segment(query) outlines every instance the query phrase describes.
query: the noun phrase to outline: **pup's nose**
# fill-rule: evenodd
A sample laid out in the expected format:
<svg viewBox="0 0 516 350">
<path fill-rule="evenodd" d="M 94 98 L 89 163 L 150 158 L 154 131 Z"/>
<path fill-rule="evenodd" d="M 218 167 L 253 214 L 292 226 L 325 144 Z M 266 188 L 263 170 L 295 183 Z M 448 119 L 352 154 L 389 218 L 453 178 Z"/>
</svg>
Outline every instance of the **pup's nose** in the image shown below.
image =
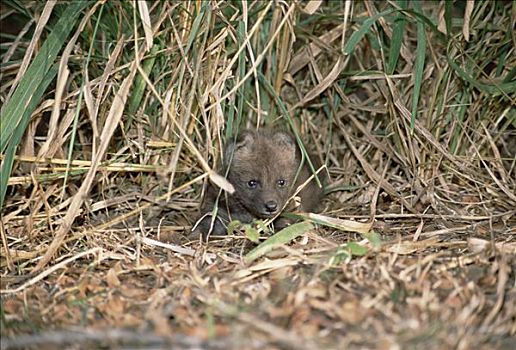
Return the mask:
<svg viewBox="0 0 516 350">
<path fill-rule="evenodd" d="M 265 207 L 267 212 L 270 213 L 274 213 L 277 209 L 277 203 L 274 201 L 269 201 L 265 203 Z"/>
</svg>

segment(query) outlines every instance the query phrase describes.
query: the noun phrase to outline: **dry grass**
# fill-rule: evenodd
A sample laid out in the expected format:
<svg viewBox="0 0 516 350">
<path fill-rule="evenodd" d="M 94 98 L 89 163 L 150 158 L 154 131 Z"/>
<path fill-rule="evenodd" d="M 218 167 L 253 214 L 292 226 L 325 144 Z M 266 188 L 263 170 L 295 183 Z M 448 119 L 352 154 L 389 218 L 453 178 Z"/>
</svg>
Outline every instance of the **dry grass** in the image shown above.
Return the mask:
<svg viewBox="0 0 516 350">
<path fill-rule="evenodd" d="M 406 348 L 511 349 L 516 341 L 516 112 L 516 64 L 514 28 L 516 5 L 510 2 L 418 2 L 254 1 L 244 2 L 200 1 L 1 2 L 1 177 L 0 182 L 1 232 L 1 348 L 168 347 L 178 349 L 287 349 Z M 203 182 L 214 178 L 221 146 L 241 128 L 266 125 L 289 126 L 327 165 L 334 191 L 327 196 L 323 216 L 307 218 L 315 224 L 301 224 L 303 232 L 287 232 L 266 255 L 247 255 L 257 246 L 244 235 L 215 238 L 207 244 L 187 239 L 203 190 Z"/>
</svg>

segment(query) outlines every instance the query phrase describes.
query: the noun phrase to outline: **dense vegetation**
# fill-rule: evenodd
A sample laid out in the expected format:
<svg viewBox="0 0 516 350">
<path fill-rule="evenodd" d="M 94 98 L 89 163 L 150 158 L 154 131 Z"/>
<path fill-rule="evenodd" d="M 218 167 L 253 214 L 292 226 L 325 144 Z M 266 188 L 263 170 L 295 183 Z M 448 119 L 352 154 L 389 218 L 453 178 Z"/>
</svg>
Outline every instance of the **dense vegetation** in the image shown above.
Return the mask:
<svg viewBox="0 0 516 350">
<path fill-rule="evenodd" d="M 0 3 L 0 101 L 1 320 L 2 349 L 47 346 L 100 347 L 169 346 L 175 348 L 237 349 L 396 348 L 512 348 L 516 334 L 516 109 L 516 3 L 507 1 L 48 1 L 5 0 Z M 222 146 L 244 127 L 288 127 L 323 164 L 332 181 L 321 216 L 304 215 L 302 222 L 276 234 L 259 222 L 223 237 L 213 237 L 207 244 L 189 236 L 207 180 L 221 181 L 215 173 Z"/>
</svg>

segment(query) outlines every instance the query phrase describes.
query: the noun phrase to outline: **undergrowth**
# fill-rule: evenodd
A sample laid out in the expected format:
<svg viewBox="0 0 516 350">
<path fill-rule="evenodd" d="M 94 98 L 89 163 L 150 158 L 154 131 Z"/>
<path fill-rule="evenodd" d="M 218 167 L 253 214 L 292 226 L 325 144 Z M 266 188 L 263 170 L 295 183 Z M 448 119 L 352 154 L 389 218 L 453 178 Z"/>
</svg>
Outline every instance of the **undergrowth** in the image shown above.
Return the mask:
<svg viewBox="0 0 516 350">
<path fill-rule="evenodd" d="M 72 337 L 85 348 L 110 344 L 159 344 L 187 348 L 341 348 L 400 347 L 509 348 L 515 336 L 516 172 L 516 39 L 514 31 L 516 4 L 508 1 L 226 1 L 5 1 L 0 4 L 1 69 L 0 178 L 2 307 L 1 312 L 2 348 L 20 348 L 42 344 L 67 344 Z M 268 240 L 267 228 L 252 239 L 265 241 L 265 249 L 243 235 L 228 235 L 205 243 L 188 237 L 207 181 L 218 181 L 219 157 L 224 145 L 245 128 L 281 127 L 290 129 L 306 149 L 325 163 L 332 189 L 320 215 L 302 214 L 303 223 Z"/>
</svg>

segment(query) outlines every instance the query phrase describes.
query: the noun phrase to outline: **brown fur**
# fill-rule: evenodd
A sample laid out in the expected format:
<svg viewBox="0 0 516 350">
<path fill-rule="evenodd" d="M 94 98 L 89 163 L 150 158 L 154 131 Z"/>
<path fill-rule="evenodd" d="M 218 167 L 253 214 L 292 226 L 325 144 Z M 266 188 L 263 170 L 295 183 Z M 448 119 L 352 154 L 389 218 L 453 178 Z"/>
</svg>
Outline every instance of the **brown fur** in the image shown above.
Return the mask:
<svg viewBox="0 0 516 350">
<path fill-rule="evenodd" d="M 227 180 L 235 187 L 235 193 L 231 195 L 223 192 L 219 196 L 217 219 L 214 223 L 212 232 L 217 235 L 226 234 L 226 225 L 233 220 L 238 220 L 244 223 L 250 223 L 254 218 L 265 219 L 274 217 L 282 210 L 290 196 L 294 193 L 298 186 L 305 182 L 311 174 L 306 162 L 301 169 L 296 182 L 294 183 L 295 176 L 301 162 L 301 154 L 294 138 L 288 133 L 284 131 L 266 129 L 243 131 L 235 142 L 228 145 L 224 153 L 224 160 L 221 173 L 223 176 L 229 167 Z M 323 195 L 323 189 L 318 187 L 313 179 L 303 189 L 299 194 L 301 201 L 300 210 L 308 212 L 317 210 Z M 217 201 L 219 194 L 219 189 L 210 183 L 207 190 L 201 209 L 202 216 L 211 213 Z M 207 235 L 212 222 L 211 215 L 206 215 L 196 227 L 195 231 Z M 312 162 L 316 159 L 312 157 Z"/>
</svg>

